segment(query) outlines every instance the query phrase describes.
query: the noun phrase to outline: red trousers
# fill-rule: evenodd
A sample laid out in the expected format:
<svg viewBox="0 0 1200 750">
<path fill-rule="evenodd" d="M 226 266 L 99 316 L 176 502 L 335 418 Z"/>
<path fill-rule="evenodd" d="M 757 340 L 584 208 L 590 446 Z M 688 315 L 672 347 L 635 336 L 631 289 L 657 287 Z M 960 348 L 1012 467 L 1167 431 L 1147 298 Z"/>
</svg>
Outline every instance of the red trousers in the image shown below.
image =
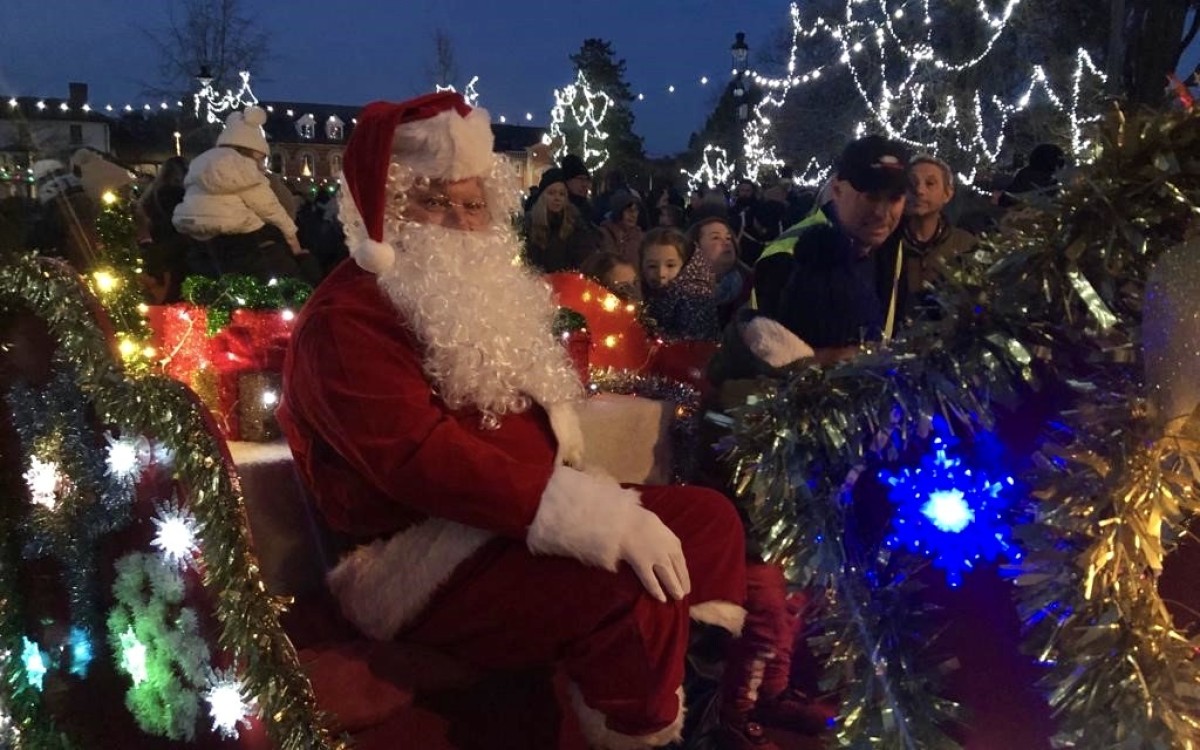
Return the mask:
<svg viewBox="0 0 1200 750">
<path fill-rule="evenodd" d="M 623 563 L 615 574 L 563 557 L 533 556 L 522 541 L 497 538 L 459 566 L 420 616 L 397 638 L 435 647 L 486 668 L 521 668 L 561 661 L 588 706 L 606 716 L 608 729 L 636 737 L 657 732 L 675 721 L 680 708 L 676 691 L 682 682 L 689 637 L 689 607 L 714 600 L 742 605 L 746 589 L 743 528 L 732 504 L 719 493 L 695 486 L 639 487 L 643 505 L 656 514 L 680 538 L 693 589 L 684 600 L 661 603 L 649 596 L 630 568 Z"/>
<path fill-rule="evenodd" d="M 794 643 L 801 619 L 788 608 L 786 583 L 783 571 L 778 565 L 756 563 L 747 565 L 746 620 L 741 638 L 732 644 L 723 678 L 724 705 L 722 710 L 728 715 L 746 717 L 753 709 L 760 694 L 769 697 L 777 696 L 788 688 Z"/>
</svg>

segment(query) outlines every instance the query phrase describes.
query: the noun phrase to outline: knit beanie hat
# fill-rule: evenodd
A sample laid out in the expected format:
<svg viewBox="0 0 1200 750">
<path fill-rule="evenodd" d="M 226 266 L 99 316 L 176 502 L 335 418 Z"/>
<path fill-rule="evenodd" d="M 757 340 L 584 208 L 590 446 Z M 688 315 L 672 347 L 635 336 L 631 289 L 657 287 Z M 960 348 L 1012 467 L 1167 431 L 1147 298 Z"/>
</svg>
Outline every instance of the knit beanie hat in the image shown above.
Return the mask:
<svg viewBox="0 0 1200 750">
<path fill-rule="evenodd" d="M 267 117 L 265 110 L 255 106 L 251 106 L 240 112 L 233 112 L 226 120 L 224 129 L 217 139 L 217 146 L 233 146 L 246 148 L 268 156 L 270 152 L 262 126 L 266 123 Z"/>
</svg>

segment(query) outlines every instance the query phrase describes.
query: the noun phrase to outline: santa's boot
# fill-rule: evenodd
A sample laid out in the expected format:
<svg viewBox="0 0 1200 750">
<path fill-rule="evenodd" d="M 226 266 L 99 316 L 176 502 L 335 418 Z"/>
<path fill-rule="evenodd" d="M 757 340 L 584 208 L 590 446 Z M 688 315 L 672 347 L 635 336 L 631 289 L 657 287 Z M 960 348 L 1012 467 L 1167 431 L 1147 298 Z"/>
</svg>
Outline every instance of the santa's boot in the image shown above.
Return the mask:
<svg viewBox="0 0 1200 750">
<path fill-rule="evenodd" d="M 786 625 L 790 618 L 786 608 L 786 589 L 781 571 L 778 567 L 761 564 L 747 564 L 747 579 L 746 618 L 741 636 L 732 642 L 727 653 L 722 687 L 720 747 L 738 750 L 778 750 L 778 746 L 766 737 L 762 725 L 751 716 L 759 699 L 759 692 L 767 665 L 777 658 L 777 642 L 790 630 Z"/>
<path fill-rule="evenodd" d="M 830 703 L 814 701 L 799 689 L 792 686 L 793 655 L 797 640 L 803 637 L 804 625 L 804 612 L 807 606 L 807 597 L 802 593 L 795 593 L 786 600 L 787 618 L 779 620 L 779 628 L 785 632 L 777 641 L 774 655 L 764 663 L 751 718 L 763 726 L 784 729 L 807 735 L 818 735 L 826 729 L 836 714 L 836 706 Z M 772 575 L 769 569 L 757 574 L 761 577 Z M 775 569 L 780 577 L 778 582 L 782 585 L 782 572 Z"/>
<path fill-rule="evenodd" d="M 818 735 L 827 729 L 836 716 L 837 710 L 832 704 L 812 700 L 800 690 L 790 687 L 774 695 L 760 694 L 751 717 L 763 725 L 784 729 L 807 735 Z"/>
</svg>

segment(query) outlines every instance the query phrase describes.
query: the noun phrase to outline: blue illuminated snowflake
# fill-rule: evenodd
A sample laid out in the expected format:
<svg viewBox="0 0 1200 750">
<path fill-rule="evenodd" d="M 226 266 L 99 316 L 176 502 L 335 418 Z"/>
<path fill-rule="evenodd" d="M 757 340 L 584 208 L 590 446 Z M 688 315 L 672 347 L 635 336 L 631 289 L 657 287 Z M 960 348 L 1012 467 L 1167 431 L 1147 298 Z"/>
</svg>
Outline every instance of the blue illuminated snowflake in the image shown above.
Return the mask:
<svg viewBox="0 0 1200 750">
<path fill-rule="evenodd" d="M 1015 561 L 1020 559 L 1020 551 L 1012 544 L 1010 515 L 1016 481 L 1007 475 L 993 481 L 984 468 L 967 466 L 960 455 L 954 454 L 955 440 L 938 433 L 918 467 L 902 469 L 897 475 L 884 471 L 879 478 L 890 487 L 889 497 L 896 506 L 892 527 L 884 545 L 891 549 L 903 548 L 928 556 L 934 565 L 944 571 L 949 585 L 956 588 L 961 582 L 963 574 L 982 561 L 992 561 L 1002 554 Z"/>
</svg>

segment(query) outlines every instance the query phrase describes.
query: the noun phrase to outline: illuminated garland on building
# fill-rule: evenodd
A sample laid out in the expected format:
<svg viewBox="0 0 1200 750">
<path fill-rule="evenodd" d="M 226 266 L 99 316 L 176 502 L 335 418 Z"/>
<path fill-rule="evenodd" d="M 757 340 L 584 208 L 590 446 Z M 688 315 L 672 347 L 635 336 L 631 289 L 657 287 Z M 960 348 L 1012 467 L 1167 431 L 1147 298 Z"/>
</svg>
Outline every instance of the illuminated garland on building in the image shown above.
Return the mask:
<svg viewBox="0 0 1200 750">
<path fill-rule="evenodd" d="M 579 155 L 590 172 L 598 171 L 608 160 L 609 154 L 604 142 L 609 138 L 604 129 L 604 122 L 614 101 L 606 92 L 592 89 L 582 71 L 578 71 L 575 83 L 554 91 L 555 104 L 551 111 L 551 125 L 549 133 L 543 137 L 543 143 L 554 147 L 555 160 L 560 161 L 567 154 Z"/>
</svg>

